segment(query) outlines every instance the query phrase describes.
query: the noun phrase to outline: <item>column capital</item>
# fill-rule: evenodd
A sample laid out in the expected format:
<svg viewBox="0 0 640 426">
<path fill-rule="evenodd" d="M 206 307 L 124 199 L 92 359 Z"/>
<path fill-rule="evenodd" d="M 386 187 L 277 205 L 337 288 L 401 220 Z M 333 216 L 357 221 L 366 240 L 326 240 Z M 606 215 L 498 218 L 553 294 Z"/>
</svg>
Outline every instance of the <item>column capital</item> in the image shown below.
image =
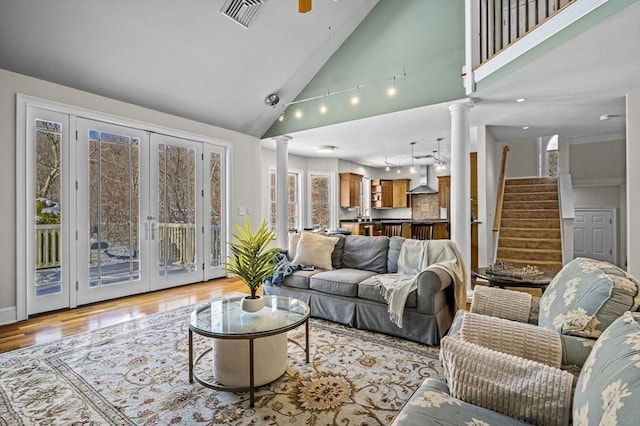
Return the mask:
<svg viewBox="0 0 640 426">
<path fill-rule="evenodd" d="M 287 143 L 294 138 L 288 135 L 279 135 L 281 136 L 277 136 L 270 138 L 273 140 L 277 143 Z"/>
<path fill-rule="evenodd" d="M 464 110 L 468 111 L 469 110 L 474 106 L 473 101 L 469 98 L 465 99 L 463 99 L 449 103 L 448 102 L 448 107 L 451 112 L 457 111 Z"/>
</svg>

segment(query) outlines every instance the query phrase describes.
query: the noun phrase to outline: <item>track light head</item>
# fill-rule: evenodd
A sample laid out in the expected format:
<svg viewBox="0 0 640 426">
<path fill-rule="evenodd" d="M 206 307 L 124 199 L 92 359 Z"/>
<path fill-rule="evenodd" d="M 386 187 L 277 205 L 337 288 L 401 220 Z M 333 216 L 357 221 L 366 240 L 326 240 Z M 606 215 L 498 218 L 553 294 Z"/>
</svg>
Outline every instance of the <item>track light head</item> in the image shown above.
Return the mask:
<svg viewBox="0 0 640 426">
<path fill-rule="evenodd" d="M 265 99 L 265 103 L 269 106 L 274 106 L 278 104 L 279 100 L 280 100 L 278 95 L 275 93 L 271 93 L 273 94 L 269 94 Z"/>
</svg>

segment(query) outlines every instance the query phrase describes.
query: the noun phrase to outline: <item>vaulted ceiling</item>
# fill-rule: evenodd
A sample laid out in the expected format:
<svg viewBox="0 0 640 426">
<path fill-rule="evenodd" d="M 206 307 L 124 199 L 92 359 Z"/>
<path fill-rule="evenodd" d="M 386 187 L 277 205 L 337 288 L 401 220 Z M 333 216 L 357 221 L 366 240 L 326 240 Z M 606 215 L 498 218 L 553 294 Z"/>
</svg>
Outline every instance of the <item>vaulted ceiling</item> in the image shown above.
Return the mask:
<svg viewBox="0 0 640 426">
<path fill-rule="evenodd" d="M 409 143 L 416 140 L 418 154 L 435 150 L 437 137 L 445 137 L 444 151 L 448 150 L 449 114 L 445 103 L 451 96 L 413 104 L 410 109 L 390 104 L 366 116 L 296 128 L 272 127 L 288 102 L 324 91 L 321 82 L 338 77 L 328 72 L 337 61 L 358 63 L 358 52 L 371 43 L 380 55 L 365 66 L 375 76 L 377 67 L 385 67 L 393 59 L 401 70 L 404 64 L 389 52 L 412 56 L 412 49 L 423 49 L 425 40 L 415 40 L 415 34 L 407 29 L 407 43 L 384 44 L 390 37 L 389 23 L 399 18 L 414 5 L 449 5 L 454 0 L 314 0 L 312 12 L 298 13 L 296 0 L 265 0 L 247 29 L 220 13 L 227 0 L 0 0 L 0 68 L 262 138 L 271 127 L 270 136 L 287 132 L 294 137 L 288 149 L 295 154 L 314 157 L 316 145 L 336 145 L 334 156 L 371 166 L 382 166 L 385 157 L 408 159 Z M 636 3 L 581 32 L 514 71 L 477 88 L 471 115 L 472 125 L 488 124 L 497 140 L 511 140 L 560 133 L 575 141 L 624 137 L 624 93 L 640 89 L 640 3 Z M 436 61 L 415 68 L 424 76 L 443 63 L 439 52 Z M 276 107 L 267 106 L 265 96 L 276 92 L 281 99 Z M 438 14 L 409 17 L 422 22 L 430 18 L 435 29 Z M 356 42 L 348 43 L 350 50 L 342 45 L 352 33 Z M 461 18 L 460 8 L 445 22 Z M 613 120 L 599 121 L 600 115 L 614 115 Z M 513 101 L 523 96 L 529 101 L 516 105 Z M 442 44 L 444 39 L 435 37 L 429 42 Z M 386 70 L 378 79 L 387 79 L 390 75 Z M 383 7 L 394 12 L 375 13 Z M 460 79 L 456 62 L 454 77 Z"/>
</svg>

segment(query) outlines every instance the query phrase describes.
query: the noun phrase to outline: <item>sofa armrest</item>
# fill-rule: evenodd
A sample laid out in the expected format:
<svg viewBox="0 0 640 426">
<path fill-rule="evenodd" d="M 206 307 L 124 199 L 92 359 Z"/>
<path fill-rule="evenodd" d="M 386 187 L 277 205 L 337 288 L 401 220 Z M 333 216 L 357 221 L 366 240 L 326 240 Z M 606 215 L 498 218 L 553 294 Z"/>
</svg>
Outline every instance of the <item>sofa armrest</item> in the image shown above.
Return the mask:
<svg viewBox="0 0 640 426">
<path fill-rule="evenodd" d="M 452 318 L 455 311 L 455 303 L 453 293 L 453 282 L 451 277 L 446 271 L 439 269 L 433 269 L 421 272 L 417 278 L 417 303 L 416 310 L 423 314 L 434 315 L 444 307 L 450 306 Z"/>
<path fill-rule="evenodd" d="M 440 357 L 451 394 L 455 398 L 534 424 L 557 425 L 568 425 L 571 413 L 573 376 L 568 372 L 533 361 L 494 351 L 472 343 L 463 341 L 454 337 L 446 337 L 442 339 Z"/>
</svg>

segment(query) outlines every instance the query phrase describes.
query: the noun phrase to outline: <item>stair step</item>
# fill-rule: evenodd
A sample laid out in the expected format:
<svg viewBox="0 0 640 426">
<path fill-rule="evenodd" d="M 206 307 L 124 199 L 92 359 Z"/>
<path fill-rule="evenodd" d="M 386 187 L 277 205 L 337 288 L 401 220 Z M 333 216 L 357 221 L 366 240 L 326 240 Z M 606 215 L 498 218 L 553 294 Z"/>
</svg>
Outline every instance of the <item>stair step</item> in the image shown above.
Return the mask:
<svg viewBox="0 0 640 426">
<path fill-rule="evenodd" d="M 554 261 L 546 261 L 524 262 L 518 259 L 503 258 L 497 257 L 496 262 L 505 262 L 510 264 L 514 267 L 519 268 L 525 267 L 528 265 L 537 266 L 539 270 L 544 272 L 552 276 L 559 272 L 563 265 L 562 262 Z"/>
<path fill-rule="evenodd" d="M 535 262 L 540 260 L 547 261 L 562 261 L 562 250 L 541 249 L 521 248 L 511 248 L 499 247 L 497 253 L 497 257 L 504 258 L 517 259 L 524 262 Z"/>
<path fill-rule="evenodd" d="M 550 192 L 557 192 L 557 184 L 532 184 L 530 185 L 506 185 L 504 189 L 504 193 L 518 193 L 523 194 L 527 193 Z"/>
<path fill-rule="evenodd" d="M 505 192 L 503 199 L 504 202 L 524 202 L 547 201 L 558 201 L 558 196 L 557 191 L 555 192 L 540 192 L 518 193 L 517 192 L 507 193 Z"/>
<path fill-rule="evenodd" d="M 506 218 L 513 219 L 511 218 L 520 219 L 555 219 L 559 218 L 559 210 L 555 209 L 542 209 L 540 210 L 536 209 L 522 210 L 506 209 L 508 210 L 503 210 L 502 215 L 503 220 Z"/>
<path fill-rule="evenodd" d="M 559 228 L 551 229 L 528 228 L 506 227 L 502 226 L 500 230 L 500 237 L 515 238 L 534 238 L 561 239 L 561 232 Z"/>
<path fill-rule="evenodd" d="M 530 238 L 508 237 L 503 236 L 501 232 L 499 239 L 499 247 L 508 248 L 516 248 L 539 249 L 562 250 L 562 243 L 560 238 Z"/>
<path fill-rule="evenodd" d="M 503 211 L 506 210 L 540 209 L 559 209 L 559 203 L 557 199 L 552 200 L 521 200 L 505 201 L 503 204 Z"/>
<path fill-rule="evenodd" d="M 545 229 L 560 228 L 560 221 L 559 217 L 554 218 L 546 219 L 534 219 L 528 218 L 524 219 L 514 218 L 502 218 L 500 226 L 502 230 L 502 228 L 527 228 L 529 229 L 534 228 Z"/>
<path fill-rule="evenodd" d="M 551 177 L 546 177 L 542 178 L 514 178 L 506 179 L 505 182 L 506 185 L 518 185 L 541 184 L 557 184 L 557 178 Z"/>
</svg>

